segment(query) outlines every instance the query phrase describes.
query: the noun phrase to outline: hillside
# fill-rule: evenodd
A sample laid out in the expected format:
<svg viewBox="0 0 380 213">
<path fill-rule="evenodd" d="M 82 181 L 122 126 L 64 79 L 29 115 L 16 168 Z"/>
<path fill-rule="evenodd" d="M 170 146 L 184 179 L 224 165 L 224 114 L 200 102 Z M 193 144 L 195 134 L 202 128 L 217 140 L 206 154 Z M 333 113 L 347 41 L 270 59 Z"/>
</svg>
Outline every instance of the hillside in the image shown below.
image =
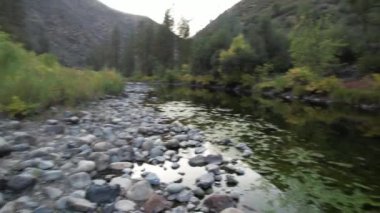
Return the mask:
<svg viewBox="0 0 380 213">
<path fill-rule="evenodd" d="M 222 14 L 207 26 L 194 37 L 193 72 L 200 74 L 209 72 L 214 70 L 215 58 L 220 50 L 228 48 L 233 38 L 242 32 L 246 39 L 261 59 L 261 63 L 270 63 L 274 64 L 277 70 L 281 72 L 287 70 L 292 64 L 286 59 L 290 57 L 288 49 L 290 44 L 289 40 L 290 32 L 306 18 L 316 20 L 323 18 L 328 18 L 337 34 L 341 37 L 346 46 L 339 54 L 339 58 L 342 64 L 355 64 L 362 56 L 375 54 L 379 56 L 380 40 L 378 36 L 380 32 L 380 6 L 377 1 L 369 0 L 358 1 L 354 0 L 328 0 L 318 1 L 310 0 L 306 1 L 302 0 L 243 0 Z"/>
<path fill-rule="evenodd" d="M 57 56 L 60 62 L 67 66 L 76 67 L 92 66 L 97 69 L 106 66 L 121 68 L 123 63 L 122 59 L 130 50 L 129 55 L 133 55 L 136 39 L 136 34 L 145 29 L 144 35 L 139 35 L 140 38 L 146 36 L 147 31 L 154 32 L 162 30 L 162 26 L 158 24 L 146 17 L 122 13 L 109 8 L 96 0 L 35 0 L 31 1 L 27 0 L 0 0 L 0 26 L 14 37 L 23 42 L 27 48 L 39 53 L 49 52 Z M 126 72 L 128 71 L 133 72 L 132 67 L 131 70 L 120 70 Z M 174 37 L 174 33 L 168 36 Z M 128 56 L 132 60 L 133 56 Z"/>
</svg>

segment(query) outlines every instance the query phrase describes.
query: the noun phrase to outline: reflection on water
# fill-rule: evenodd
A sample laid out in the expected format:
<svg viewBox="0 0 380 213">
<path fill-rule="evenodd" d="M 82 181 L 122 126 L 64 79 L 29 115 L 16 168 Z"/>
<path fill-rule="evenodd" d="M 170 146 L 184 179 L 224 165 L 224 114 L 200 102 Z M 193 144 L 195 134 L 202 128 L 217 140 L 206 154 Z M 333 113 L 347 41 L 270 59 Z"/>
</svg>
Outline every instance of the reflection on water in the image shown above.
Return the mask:
<svg viewBox="0 0 380 213">
<path fill-rule="evenodd" d="M 244 159 L 254 171 L 262 175 L 274 185 L 284 191 L 281 198 L 276 200 L 284 205 L 296 206 L 299 212 L 350 212 L 379 211 L 380 187 L 378 179 L 380 172 L 379 158 L 380 154 L 380 115 L 375 113 L 370 114 L 351 110 L 343 107 L 319 108 L 296 103 L 284 103 L 278 100 L 268 100 L 260 98 L 242 97 L 204 90 L 194 90 L 182 87 L 170 88 L 160 87 L 154 93 L 158 98 L 158 103 L 152 104 L 161 110 L 167 116 L 180 119 L 182 122 L 191 124 L 203 130 L 209 139 L 213 141 L 229 138 L 236 142 L 245 142 L 254 150 L 254 155 L 248 159 Z"/>
</svg>

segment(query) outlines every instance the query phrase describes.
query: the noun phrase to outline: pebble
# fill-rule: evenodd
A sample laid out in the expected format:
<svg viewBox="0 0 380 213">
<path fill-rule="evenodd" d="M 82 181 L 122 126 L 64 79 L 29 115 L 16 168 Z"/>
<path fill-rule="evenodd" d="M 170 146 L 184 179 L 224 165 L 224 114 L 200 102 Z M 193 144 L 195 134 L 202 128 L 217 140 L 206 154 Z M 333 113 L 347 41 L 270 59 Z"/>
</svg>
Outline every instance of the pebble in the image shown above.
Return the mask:
<svg viewBox="0 0 380 213">
<path fill-rule="evenodd" d="M 91 183 L 91 178 L 89 174 L 85 172 L 81 172 L 72 175 L 68 177 L 70 183 L 74 188 L 81 189 L 86 187 L 90 185 Z"/>
<path fill-rule="evenodd" d="M 132 202 L 134 201 L 126 200 L 120 200 L 115 203 L 115 206 L 114 206 L 116 210 L 123 212 L 130 212 L 134 210 L 136 206 L 136 203 Z"/>
</svg>

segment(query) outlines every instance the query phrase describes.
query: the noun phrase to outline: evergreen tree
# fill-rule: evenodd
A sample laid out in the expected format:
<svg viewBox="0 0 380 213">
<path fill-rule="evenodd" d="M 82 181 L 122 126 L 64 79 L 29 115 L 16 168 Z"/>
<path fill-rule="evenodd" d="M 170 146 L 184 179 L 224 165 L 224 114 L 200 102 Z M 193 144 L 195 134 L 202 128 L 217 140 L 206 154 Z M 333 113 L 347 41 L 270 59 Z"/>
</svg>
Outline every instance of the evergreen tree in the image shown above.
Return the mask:
<svg viewBox="0 0 380 213">
<path fill-rule="evenodd" d="M 163 25 L 169 29 L 171 31 L 173 30 L 174 24 L 174 19 L 171 14 L 171 9 L 167 9 L 165 12 L 164 21 L 163 20 Z"/>
<path fill-rule="evenodd" d="M 181 19 L 178 25 L 178 30 L 177 28 L 179 36 L 180 37 L 182 38 L 185 39 L 189 38 L 190 33 L 190 29 L 189 22 L 191 21 L 184 18 L 181 18 Z"/>
</svg>

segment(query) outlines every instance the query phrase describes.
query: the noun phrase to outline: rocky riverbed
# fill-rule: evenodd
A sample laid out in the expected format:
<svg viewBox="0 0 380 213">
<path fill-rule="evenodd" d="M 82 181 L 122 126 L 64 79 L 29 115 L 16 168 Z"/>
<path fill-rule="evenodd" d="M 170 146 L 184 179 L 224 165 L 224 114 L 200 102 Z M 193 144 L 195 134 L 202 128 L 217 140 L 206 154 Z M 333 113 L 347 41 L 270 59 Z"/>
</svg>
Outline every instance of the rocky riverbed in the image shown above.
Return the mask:
<svg viewBox="0 0 380 213">
<path fill-rule="evenodd" d="M 250 204 L 254 198 L 234 188 L 249 173 L 238 158 L 227 158 L 217 152 L 210 149 L 210 144 L 201 131 L 182 124 L 174 119 L 163 116 L 153 108 L 145 105 L 144 102 L 151 88 L 146 85 L 137 83 L 127 85 L 123 97 L 108 97 L 102 100 L 90 103 L 76 111 L 56 112 L 54 116 L 42 121 L 22 121 L 0 120 L 0 212 L 33 212 L 37 213 L 58 212 L 232 212 L 256 212 Z M 219 141 L 222 145 L 235 146 L 241 157 L 247 157 L 253 153 L 246 144 L 233 144 L 230 140 Z M 242 195 L 245 201 L 242 205 Z M 253 177 L 250 173 L 248 179 Z"/>
</svg>

